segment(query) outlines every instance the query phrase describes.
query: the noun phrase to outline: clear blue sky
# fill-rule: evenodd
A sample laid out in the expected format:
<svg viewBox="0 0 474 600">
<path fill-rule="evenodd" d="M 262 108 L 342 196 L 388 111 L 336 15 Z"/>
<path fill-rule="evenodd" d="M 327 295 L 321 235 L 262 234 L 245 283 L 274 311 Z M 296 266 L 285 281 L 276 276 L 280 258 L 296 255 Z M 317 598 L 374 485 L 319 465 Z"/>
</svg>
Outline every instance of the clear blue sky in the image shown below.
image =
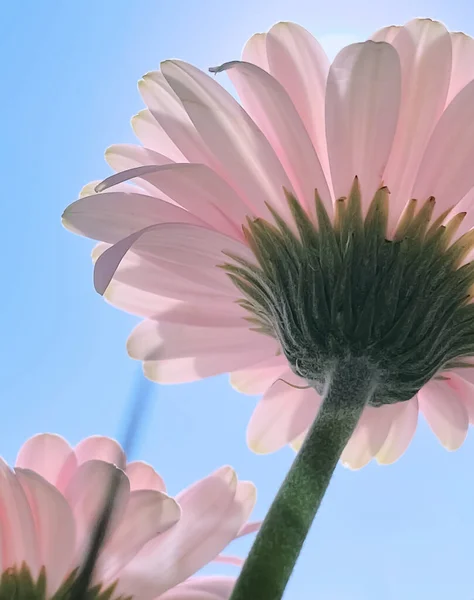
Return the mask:
<svg viewBox="0 0 474 600">
<path fill-rule="evenodd" d="M 357 1 L 251 0 L 224 2 L 216 0 L 82 0 L 78 1 L 29 0 L 2 5 L 2 29 L 0 37 L 2 142 L 0 166 L 2 178 L 1 209 L 2 221 L 0 377 L 1 385 L 0 453 L 11 462 L 24 439 L 37 432 L 55 431 L 75 442 L 92 433 L 117 435 L 139 366 L 126 356 L 125 340 L 136 320 L 108 306 L 92 289 L 91 243 L 62 230 L 59 216 L 85 183 L 110 174 L 102 153 L 110 143 L 134 141 L 128 119 L 143 106 L 136 88 L 137 79 L 167 58 L 183 58 L 203 68 L 239 57 L 242 45 L 253 32 L 267 29 L 278 20 L 295 20 L 325 39 L 332 54 L 341 40 L 361 39 L 379 27 L 425 15 L 443 20 L 449 28 L 474 34 L 474 4 L 466 0 L 398 0 L 394 2 Z M 443 450 L 423 422 L 409 451 L 396 465 L 387 468 L 372 465 L 355 474 L 339 466 L 288 589 L 286 599 L 357 600 L 472 600 L 474 596 L 474 431 L 462 449 L 452 455 Z M 268 457 L 255 456 L 245 447 L 245 426 L 256 400 L 233 392 L 225 376 L 189 385 L 153 388 L 154 402 L 135 455 L 152 463 L 162 473 L 172 494 L 226 462 L 234 466 L 241 478 L 254 480 L 260 492 L 255 515 L 262 518 L 294 455 L 286 449 Z M 243 552 L 248 544 L 241 542 L 236 549 Z"/>
</svg>

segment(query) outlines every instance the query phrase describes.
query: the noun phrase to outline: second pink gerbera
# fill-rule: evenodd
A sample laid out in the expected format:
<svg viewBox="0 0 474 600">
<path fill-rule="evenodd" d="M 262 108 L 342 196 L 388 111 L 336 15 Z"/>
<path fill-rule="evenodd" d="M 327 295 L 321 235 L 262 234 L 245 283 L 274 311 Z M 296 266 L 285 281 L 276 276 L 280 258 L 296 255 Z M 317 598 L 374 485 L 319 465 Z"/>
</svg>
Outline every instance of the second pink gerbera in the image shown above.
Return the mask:
<svg viewBox="0 0 474 600">
<path fill-rule="evenodd" d="M 111 146 L 105 157 L 118 173 L 99 185 L 95 194 L 90 186 L 64 213 L 64 224 L 72 231 L 104 242 L 95 249 L 96 287 L 113 305 L 145 318 L 128 339 L 129 355 L 143 361 L 146 377 L 162 383 L 178 383 L 231 371 L 232 385 L 244 393 L 263 395 L 248 426 L 248 443 L 256 452 L 271 452 L 289 443 L 297 446 L 318 412 L 329 358 L 347 342 L 351 353 L 365 352 L 373 363 L 391 343 L 381 362 L 379 382 L 383 390 L 366 408 L 342 456 L 343 463 L 358 469 L 375 457 L 381 464 L 395 462 L 411 442 L 420 410 L 443 445 L 452 451 L 462 444 L 474 415 L 473 336 L 470 298 L 474 184 L 474 41 L 465 35 L 449 33 L 441 23 L 418 19 L 404 26 L 382 29 L 367 42 L 346 47 L 330 65 L 320 45 L 305 29 L 287 22 L 249 39 L 242 60 L 223 65 L 239 94 L 242 106 L 211 77 L 182 61 L 167 61 L 140 81 L 139 89 L 148 107 L 133 119 L 134 130 L 144 146 Z M 323 287 L 314 274 L 324 255 L 329 260 L 322 265 Z M 309 270 L 300 269 L 299 243 Z M 428 317 L 412 317 L 412 305 Z M 425 329 L 433 338 L 424 349 Z M 325 288 L 324 306 L 316 309 Z M 305 334 L 312 343 L 300 344 Z M 382 318 L 379 307 L 388 307 Z"/>
<path fill-rule="evenodd" d="M 109 531 L 95 569 L 93 599 L 167 600 L 228 599 L 235 582 L 233 577 L 194 577 L 196 572 L 211 561 L 240 563 L 235 557 L 220 556 L 220 552 L 235 538 L 259 529 L 257 523 L 246 524 L 255 502 L 255 489 L 252 483 L 239 481 L 232 468 L 224 467 L 185 489 L 174 499 L 167 495 L 163 480 L 150 465 L 139 461 L 126 464 L 126 459 L 119 445 L 109 438 L 96 436 L 86 438 L 73 449 L 60 435 L 42 434 L 30 438 L 20 449 L 13 471 L 0 459 L 0 528 L 2 543 L 0 559 L 0 598 L 10 598 L 9 591 L 19 589 L 28 600 L 59 598 L 69 590 L 88 549 L 90 538 L 108 492 L 111 477 L 118 463 L 122 468 Z"/>
</svg>

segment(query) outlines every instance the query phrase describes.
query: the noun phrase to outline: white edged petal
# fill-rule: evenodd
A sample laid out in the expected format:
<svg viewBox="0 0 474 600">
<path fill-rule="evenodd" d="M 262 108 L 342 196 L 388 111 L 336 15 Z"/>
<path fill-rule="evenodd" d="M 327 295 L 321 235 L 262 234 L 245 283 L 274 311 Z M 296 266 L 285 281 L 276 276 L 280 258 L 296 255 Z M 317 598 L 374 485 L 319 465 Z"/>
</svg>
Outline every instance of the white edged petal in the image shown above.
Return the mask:
<svg viewBox="0 0 474 600">
<path fill-rule="evenodd" d="M 418 396 L 420 409 L 433 432 L 438 438 L 442 445 L 448 450 L 456 450 L 462 445 L 466 437 L 469 423 L 469 416 L 466 406 L 461 399 L 457 391 L 446 381 L 433 379 L 419 391 Z"/>
<path fill-rule="evenodd" d="M 368 41 L 347 46 L 336 57 L 331 66 L 328 77 L 326 100 L 326 132 L 332 179 L 335 197 L 348 196 L 355 176 L 359 178 L 363 209 L 366 211 L 376 191 L 383 182 L 383 174 L 391 151 L 398 119 L 400 104 L 401 82 L 400 60 L 394 48 L 385 42 Z"/>
<path fill-rule="evenodd" d="M 61 471 L 65 463 L 73 451 L 71 447 L 63 437 L 55 434 L 38 434 L 28 439 L 19 450 L 16 461 L 15 466 L 24 469 L 28 469 L 34 471 L 40 475 L 50 483 L 56 485 Z"/>
<path fill-rule="evenodd" d="M 296 438 L 311 425 L 315 418 L 321 404 L 321 398 L 313 388 L 303 389 L 297 389 L 292 386 L 306 387 L 306 382 L 287 369 L 269 388 L 257 405 L 251 417 L 247 430 L 247 443 L 254 452 L 264 454 L 276 451 Z"/>
<path fill-rule="evenodd" d="M 237 91 L 244 107 L 272 145 L 292 183 L 297 198 L 309 214 L 315 214 L 314 193 L 317 189 L 329 214 L 332 215 L 332 201 L 327 181 L 320 162 L 307 131 L 286 90 L 276 79 L 255 65 L 243 62 L 235 61 L 222 65 L 219 70 L 225 70 Z"/>
<path fill-rule="evenodd" d="M 61 493 L 48 481 L 32 470 L 16 468 L 15 473 L 27 499 L 34 521 L 38 551 L 38 565 L 45 568 L 46 574 L 46 591 L 49 597 L 55 593 L 74 566 L 76 534 L 74 518 L 68 503 Z M 28 557 L 24 557 L 26 563 Z"/>
<path fill-rule="evenodd" d="M 213 79 L 196 68 L 182 61 L 165 61 L 161 66 L 162 72 L 168 83 L 176 93 L 199 134 L 221 165 L 218 171 L 232 186 L 253 210 L 257 216 L 268 216 L 267 202 L 279 209 L 285 217 L 289 218 L 290 214 L 283 191 L 283 186 L 292 191 L 290 181 L 267 139 L 233 97 Z"/>
</svg>

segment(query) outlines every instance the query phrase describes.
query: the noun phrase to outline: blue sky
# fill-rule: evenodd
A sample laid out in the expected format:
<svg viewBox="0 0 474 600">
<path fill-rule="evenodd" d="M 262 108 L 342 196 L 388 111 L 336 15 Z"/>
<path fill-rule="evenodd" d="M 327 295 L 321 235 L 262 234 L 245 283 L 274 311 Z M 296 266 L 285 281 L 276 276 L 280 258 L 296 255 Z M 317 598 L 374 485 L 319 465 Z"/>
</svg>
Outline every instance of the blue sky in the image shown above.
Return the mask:
<svg viewBox="0 0 474 600">
<path fill-rule="evenodd" d="M 167 58 L 183 58 L 203 68 L 239 57 L 242 45 L 253 32 L 265 30 L 278 20 L 295 20 L 320 37 L 332 55 L 341 42 L 362 39 L 381 26 L 403 22 L 417 15 L 442 19 L 450 29 L 474 33 L 474 4 L 467 1 L 399 1 L 388 4 L 371 0 L 322 2 L 299 0 L 244 0 L 225 3 L 216 1 L 84 0 L 73 2 L 31 1 L 3 5 L 3 26 L 0 41 L 2 88 L 0 107 L 2 118 L 2 218 L 3 258 L 0 263 L 2 287 L 0 303 L 0 365 L 2 416 L 0 423 L 0 454 L 12 462 L 21 443 L 31 434 L 44 431 L 60 432 L 73 443 L 92 433 L 118 434 L 140 366 L 126 357 L 125 340 L 136 320 L 108 306 L 92 289 L 91 243 L 61 229 L 60 215 L 86 182 L 109 175 L 102 153 L 110 143 L 134 141 L 128 121 L 142 106 L 136 87 L 137 79 Z M 357 474 L 339 466 L 286 593 L 287 600 L 417 600 L 474 599 L 474 552 L 474 433 L 460 451 L 451 455 L 443 450 L 423 422 L 409 450 L 399 462 L 390 468 L 371 465 Z M 246 447 L 244 429 L 256 400 L 233 392 L 224 376 L 205 381 L 176 387 L 152 387 L 153 400 L 135 456 L 150 461 L 163 475 L 172 494 L 223 464 L 233 464 L 241 478 L 254 480 L 260 491 L 255 516 L 262 517 L 294 457 L 289 449 L 267 457 L 254 456 Z M 248 543 L 240 542 L 236 550 L 244 552 Z"/>
</svg>

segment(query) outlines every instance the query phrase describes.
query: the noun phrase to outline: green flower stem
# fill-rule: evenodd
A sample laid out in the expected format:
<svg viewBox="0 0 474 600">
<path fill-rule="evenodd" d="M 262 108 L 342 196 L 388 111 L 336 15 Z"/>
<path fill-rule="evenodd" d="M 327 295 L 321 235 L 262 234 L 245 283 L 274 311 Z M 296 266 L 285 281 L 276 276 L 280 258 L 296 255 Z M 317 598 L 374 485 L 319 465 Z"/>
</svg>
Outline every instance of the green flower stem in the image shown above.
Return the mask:
<svg viewBox="0 0 474 600">
<path fill-rule="evenodd" d="M 375 389 L 375 375 L 365 359 L 350 357 L 339 362 L 329 375 L 321 409 L 306 438 L 266 517 L 245 563 L 230 600 L 280 600 L 309 530 L 342 452 L 357 424 L 364 408 L 371 398 Z"/>
</svg>

